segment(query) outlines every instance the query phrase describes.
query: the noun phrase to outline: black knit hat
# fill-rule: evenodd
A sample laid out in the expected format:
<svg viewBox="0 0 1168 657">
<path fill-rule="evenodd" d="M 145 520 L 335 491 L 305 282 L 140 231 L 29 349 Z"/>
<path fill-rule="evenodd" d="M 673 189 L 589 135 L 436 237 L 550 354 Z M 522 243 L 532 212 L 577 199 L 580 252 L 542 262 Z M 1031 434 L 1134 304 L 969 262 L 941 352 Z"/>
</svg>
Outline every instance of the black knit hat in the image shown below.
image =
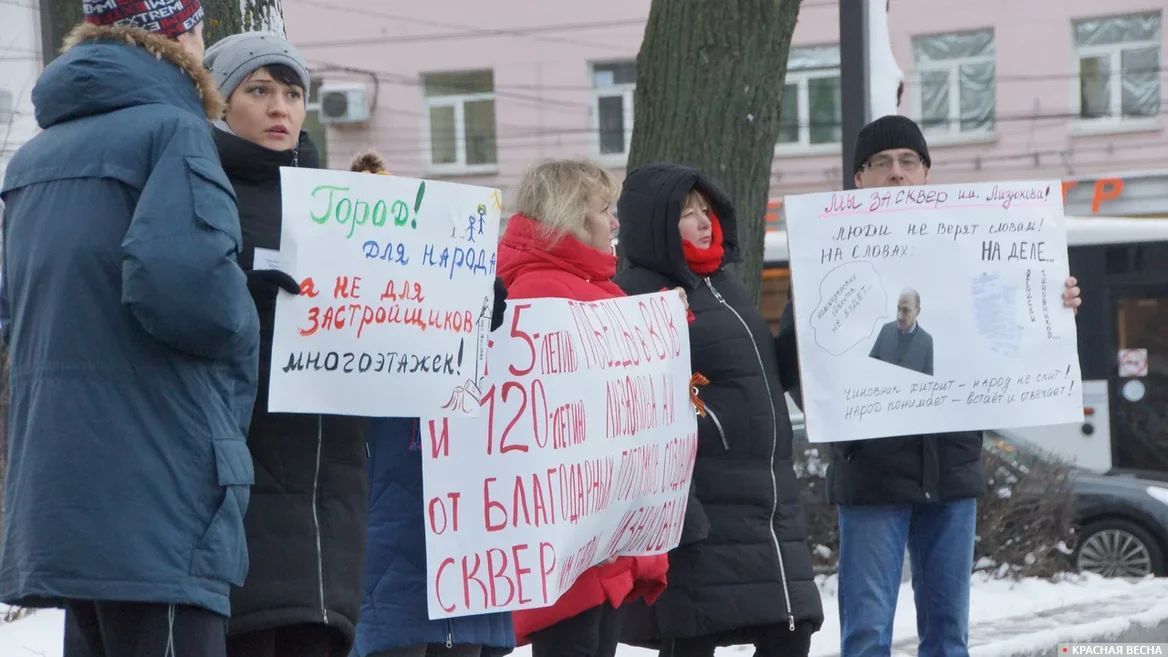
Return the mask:
<svg viewBox="0 0 1168 657">
<path fill-rule="evenodd" d="M 915 150 L 921 157 L 927 168 L 932 166 L 926 141 L 918 125 L 909 118 L 898 115 L 888 115 L 873 121 L 861 129 L 857 138 L 853 159 L 854 173 L 859 172 L 864 164 L 871 156 L 886 150 L 903 148 Z"/>
</svg>

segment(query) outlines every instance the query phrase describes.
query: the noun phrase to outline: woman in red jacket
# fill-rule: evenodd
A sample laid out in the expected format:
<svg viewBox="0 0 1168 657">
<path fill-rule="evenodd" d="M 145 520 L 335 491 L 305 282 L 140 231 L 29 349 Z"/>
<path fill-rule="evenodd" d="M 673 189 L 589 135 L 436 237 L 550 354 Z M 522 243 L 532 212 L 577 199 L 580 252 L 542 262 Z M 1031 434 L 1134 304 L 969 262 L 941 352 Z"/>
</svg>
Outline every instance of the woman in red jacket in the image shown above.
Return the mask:
<svg viewBox="0 0 1168 657">
<path fill-rule="evenodd" d="M 605 169 L 586 161 L 565 160 L 540 163 L 527 171 L 520 182 L 516 204 L 518 212 L 509 219 L 498 248 L 498 271 L 512 299 L 551 297 L 590 301 L 626 296 L 611 280 L 618 262 L 612 251 L 612 240 L 619 225 L 611 210 L 620 192 L 620 185 Z M 533 643 L 533 657 L 613 657 L 620 633 L 618 607 L 639 597 L 652 604 L 665 588 L 668 564 L 666 555 L 647 557 L 616 557 L 586 570 L 552 607 L 514 613 L 514 623 L 518 643 Z"/>
</svg>

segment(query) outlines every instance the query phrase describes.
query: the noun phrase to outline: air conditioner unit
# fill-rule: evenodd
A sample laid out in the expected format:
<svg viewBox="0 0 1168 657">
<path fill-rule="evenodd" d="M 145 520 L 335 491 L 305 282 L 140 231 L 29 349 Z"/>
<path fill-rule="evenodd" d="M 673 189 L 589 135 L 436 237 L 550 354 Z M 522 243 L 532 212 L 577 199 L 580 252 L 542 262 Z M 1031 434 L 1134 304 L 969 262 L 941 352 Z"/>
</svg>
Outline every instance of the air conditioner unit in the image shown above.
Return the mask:
<svg viewBox="0 0 1168 657">
<path fill-rule="evenodd" d="M 322 84 L 318 92 L 320 110 L 319 117 L 321 123 L 328 124 L 358 123 L 367 121 L 369 117 L 369 112 L 366 100 L 366 90 L 364 86 L 359 84 L 336 84 L 332 85 Z"/>
</svg>

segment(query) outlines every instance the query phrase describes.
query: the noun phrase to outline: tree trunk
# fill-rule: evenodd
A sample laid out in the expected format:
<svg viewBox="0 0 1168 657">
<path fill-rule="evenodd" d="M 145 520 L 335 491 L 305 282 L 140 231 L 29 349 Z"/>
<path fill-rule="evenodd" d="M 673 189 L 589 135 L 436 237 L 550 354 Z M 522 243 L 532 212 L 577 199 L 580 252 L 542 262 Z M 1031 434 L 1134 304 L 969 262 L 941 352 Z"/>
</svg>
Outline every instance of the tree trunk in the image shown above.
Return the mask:
<svg viewBox="0 0 1168 657">
<path fill-rule="evenodd" d="M 787 58 L 801 0 L 653 0 L 637 64 L 634 128 L 628 161 L 629 169 L 651 162 L 663 161 L 695 166 L 724 189 L 735 204 L 743 262 L 738 273 L 753 297 L 757 299 L 763 257 L 764 217 L 779 121 Z"/>
<path fill-rule="evenodd" d="M 46 65 L 55 59 L 58 54 L 64 38 L 75 25 L 83 21 L 84 17 L 82 3 L 75 0 L 40 0 L 40 11 L 43 64 Z"/>
<path fill-rule="evenodd" d="M 236 33 L 254 31 L 268 31 L 285 36 L 282 11 L 279 0 L 203 0 L 205 15 L 204 37 L 207 47 L 222 38 Z"/>
</svg>

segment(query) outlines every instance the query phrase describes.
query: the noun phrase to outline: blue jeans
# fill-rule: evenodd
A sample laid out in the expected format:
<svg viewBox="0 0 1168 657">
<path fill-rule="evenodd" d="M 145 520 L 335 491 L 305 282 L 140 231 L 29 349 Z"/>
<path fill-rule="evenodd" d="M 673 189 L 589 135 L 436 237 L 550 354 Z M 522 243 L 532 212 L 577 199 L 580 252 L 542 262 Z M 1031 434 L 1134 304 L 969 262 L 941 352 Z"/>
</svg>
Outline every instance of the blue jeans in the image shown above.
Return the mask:
<svg viewBox="0 0 1168 657">
<path fill-rule="evenodd" d="M 840 550 L 838 599 L 841 623 L 841 657 L 887 657 L 891 651 L 893 624 L 906 545 L 909 551 L 919 640 L 918 657 L 968 657 L 969 601 L 976 519 L 976 499 L 971 498 L 938 504 L 915 504 L 839 507 Z"/>
</svg>

